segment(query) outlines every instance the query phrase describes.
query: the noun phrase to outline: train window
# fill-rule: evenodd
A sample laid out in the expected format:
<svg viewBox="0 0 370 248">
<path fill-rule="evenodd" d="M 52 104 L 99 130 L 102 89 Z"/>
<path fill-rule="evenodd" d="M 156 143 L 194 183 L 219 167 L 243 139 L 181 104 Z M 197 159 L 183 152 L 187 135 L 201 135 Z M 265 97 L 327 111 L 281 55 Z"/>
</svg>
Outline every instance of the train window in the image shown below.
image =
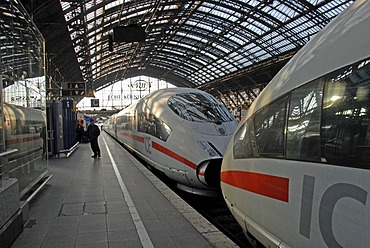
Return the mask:
<svg viewBox="0 0 370 248">
<path fill-rule="evenodd" d="M 126 114 L 123 115 L 118 117 L 117 118 L 117 123 L 119 123 L 119 125 L 117 125 L 117 129 L 126 130 L 132 130 L 132 126 L 131 123 L 132 125 L 130 118 L 130 116 Z"/>
<path fill-rule="evenodd" d="M 370 169 L 370 59 L 345 67 L 322 77 L 291 92 L 288 115 L 286 116 L 288 97 L 278 101 L 249 118 L 235 133 L 233 150 L 235 159 L 254 157 L 284 157 L 284 150 L 287 159 L 294 159 L 317 162 L 325 162 L 336 165 Z M 284 143 L 284 132 L 286 128 L 286 150 Z M 256 150 L 257 146 L 260 155 Z"/>
<path fill-rule="evenodd" d="M 169 98 L 168 105 L 171 109 L 175 113 L 182 118 L 189 121 L 198 122 L 212 122 L 214 123 L 229 122 L 234 120 L 234 118 L 225 107 L 218 102 L 215 98 L 210 95 L 206 94 L 197 93 L 193 92 L 194 93 L 187 93 L 177 94 Z"/>
<path fill-rule="evenodd" d="M 171 133 L 172 131 L 170 127 L 164 122 L 160 119 L 151 114 L 140 113 L 139 116 L 138 127 L 138 131 L 141 132 L 147 133 L 156 137 L 164 141 L 166 141 Z"/>
<path fill-rule="evenodd" d="M 282 157 L 284 154 L 284 140 L 286 113 L 288 98 L 286 97 L 272 104 L 266 108 L 256 114 L 254 118 L 254 128 L 257 146 L 262 157 Z"/>
<path fill-rule="evenodd" d="M 351 167 L 370 169 L 370 117 L 369 113 L 370 109 L 370 60 L 368 59 L 336 71 L 327 76 L 324 90 L 321 135 L 322 156 L 328 163 Z"/>
<path fill-rule="evenodd" d="M 295 90 L 291 94 L 290 106 L 289 110 L 287 130 L 287 138 L 286 157 L 290 159 L 296 159 L 310 161 L 321 161 L 320 136 L 320 130 L 322 94 L 323 84 L 318 80 L 305 85 Z"/>
<path fill-rule="evenodd" d="M 255 138 L 253 121 L 253 117 L 250 117 L 239 129 L 235 134 L 234 139 L 233 152 L 234 150 L 234 158 L 237 159 L 259 157 L 259 155 L 256 144 Z"/>
</svg>

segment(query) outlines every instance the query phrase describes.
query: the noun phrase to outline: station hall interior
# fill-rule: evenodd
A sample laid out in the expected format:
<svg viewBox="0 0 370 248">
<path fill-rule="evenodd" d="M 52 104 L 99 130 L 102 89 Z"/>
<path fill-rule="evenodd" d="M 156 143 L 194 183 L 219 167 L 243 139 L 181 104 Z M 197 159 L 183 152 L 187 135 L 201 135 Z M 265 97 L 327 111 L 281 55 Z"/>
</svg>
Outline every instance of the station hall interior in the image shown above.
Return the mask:
<svg viewBox="0 0 370 248">
<path fill-rule="evenodd" d="M 258 95 L 291 58 L 322 29 L 355 1 L 345 0 L 221 0 L 217 1 L 181 0 L 148 0 L 1 0 L 0 11 L 0 74 L 0 220 L 0 237 L 7 235 L 11 227 L 15 240 L 17 227 L 23 220 L 22 211 L 32 190 L 43 181 L 47 180 L 49 160 L 72 153 L 78 145 L 75 131 L 77 123 L 82 123 L 86 129 L 91 117 L 105 122 L 112 115 L 156 90 L 180 87 L 197 89 L 210 94 L 223 104 L 234 117 L 240 120 Z"/>
</svg>

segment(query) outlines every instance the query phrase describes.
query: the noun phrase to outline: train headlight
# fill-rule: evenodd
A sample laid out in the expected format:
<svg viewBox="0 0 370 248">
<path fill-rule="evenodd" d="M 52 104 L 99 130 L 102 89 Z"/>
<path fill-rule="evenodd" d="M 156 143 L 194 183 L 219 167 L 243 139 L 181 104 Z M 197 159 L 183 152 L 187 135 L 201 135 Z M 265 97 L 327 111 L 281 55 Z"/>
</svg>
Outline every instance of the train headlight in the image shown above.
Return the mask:
<svg viewBox="0 0 370 248">
<path fill-rule="evenodd" d="M 206 141 L 198 141 L 199 144 L 204 151 L 211 157 L 219 157 L 221 156 L 222 158 L 222 153 L 221 155 L 219 151 L 217 151 L 217 150 L 212 144 Z"/>
</svg>

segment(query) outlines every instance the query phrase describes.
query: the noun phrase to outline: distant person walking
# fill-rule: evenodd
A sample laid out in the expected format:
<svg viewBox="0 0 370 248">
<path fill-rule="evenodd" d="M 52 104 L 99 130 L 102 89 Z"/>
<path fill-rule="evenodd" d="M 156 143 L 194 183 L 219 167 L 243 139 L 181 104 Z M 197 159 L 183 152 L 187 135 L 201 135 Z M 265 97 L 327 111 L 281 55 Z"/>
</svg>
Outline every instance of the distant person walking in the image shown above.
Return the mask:
<svg viewBox="0 0 370 248">
<path fill-rule="evenodd" d="M 100 150 L 98 142 L 98 137 L 100 134 L 100 130 L 98 126 L 94 123 L 94 119 L 92 117 L 90 120 L 90 123 L 87 129 L 88 140 L 90 141 L 92 151 L 94 153 L 92 157 L 95 158 L 99 157 L 100 159 L 101 155 Z"/>
</svg>

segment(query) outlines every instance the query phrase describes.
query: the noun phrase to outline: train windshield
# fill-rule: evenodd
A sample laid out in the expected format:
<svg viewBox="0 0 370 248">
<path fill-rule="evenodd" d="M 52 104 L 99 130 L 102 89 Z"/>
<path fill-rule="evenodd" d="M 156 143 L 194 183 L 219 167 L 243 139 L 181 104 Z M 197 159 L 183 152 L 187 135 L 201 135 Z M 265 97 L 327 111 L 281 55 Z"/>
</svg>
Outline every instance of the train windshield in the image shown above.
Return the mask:
<svg viewBox="0 0 370 248">
<path fill-rule="evenodd" d="M 210 122 L 220 124 L 223 122 L 229 122 L 234 120 L 233 116 L 229 113 L 227 109 L 222 105 L 214 98 L 208 94 L 204 94 L 194 92 L 188 93 L 177 94 L 169 98 L 168 105 L 177 115 L 186 120 L 196 122 Z"/>
</svg>

